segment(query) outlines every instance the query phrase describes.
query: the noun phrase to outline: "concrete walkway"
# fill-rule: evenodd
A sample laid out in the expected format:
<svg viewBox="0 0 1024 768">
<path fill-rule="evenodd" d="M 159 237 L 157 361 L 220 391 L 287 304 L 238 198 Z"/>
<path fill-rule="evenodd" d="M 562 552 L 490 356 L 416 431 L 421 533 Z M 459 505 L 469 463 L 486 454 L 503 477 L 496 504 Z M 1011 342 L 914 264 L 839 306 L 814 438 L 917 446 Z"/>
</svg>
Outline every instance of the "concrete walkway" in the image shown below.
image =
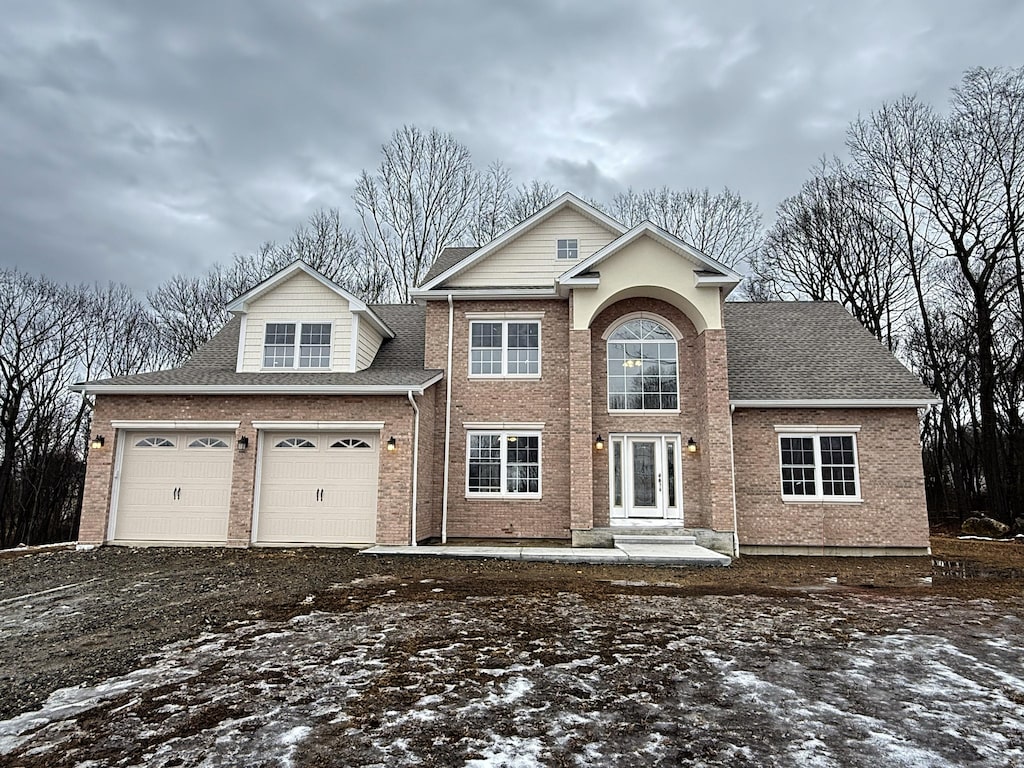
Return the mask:
<svg viewBox="0 0 1024 768">
<path fill-rule="evenodd" d="M 485 558 L 528 561 L 544 561 L 570 563 L 596 563 L 621 564 L 625 563 L 682 566 L 728 566 L 732 558 L 694 544 L 618 542 L 614 548 L 589 548 L 555 547 L 425 545 L 418 546 L 378 545 L 362 550 L 361 554 L 388 556 L 429 556 L 459 558 Z"/>
</svg>

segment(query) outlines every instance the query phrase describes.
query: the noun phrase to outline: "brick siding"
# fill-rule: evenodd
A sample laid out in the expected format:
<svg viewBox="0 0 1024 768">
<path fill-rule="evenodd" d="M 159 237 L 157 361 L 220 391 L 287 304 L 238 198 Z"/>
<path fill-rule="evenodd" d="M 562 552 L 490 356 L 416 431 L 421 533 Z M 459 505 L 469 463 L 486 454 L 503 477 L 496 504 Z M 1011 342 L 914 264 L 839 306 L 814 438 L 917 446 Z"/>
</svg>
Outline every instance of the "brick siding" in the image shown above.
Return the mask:
<svg viewBox="0 0 1024 768">
<path fill-rule="evenodd" d="M 113 477 L 113 464 L 120 435 L 112 426 L 111 420 L 218 421 L 240 421 L 234 440 L 248 436 L 250 448 L 244 452 L 234 451 L 227 544 L 244 547 L 250 544 L 257 451 L 257 434 L 251 423 L 255 420 L 384 421 L 382 444 L 394 434 L 399 450 L 390 453 L 381 446 L 379 472 L 378 505 L 376 538 L 379 543 L 404 544 L 410 540 L 413 411 L 405 396 L 201 396 L 145 395 L 139 396 L 99 395 L 95 405 L 92 432 L 109 436 L 103 449 L 89 451 L 79 542 L 97 544 L 106 542 Z M 433 441 L 429 438 L 433 427 L 435 386 L 417 401 L 421 409 L 420 497 L 418 514 L 434 523 L 433 499 L 430 494 Z"/>
<path fill-rule="evenodd" d="M 733 414 L 735 448 L 738 530 L 741 546 L 844 547 L 904 548 L 929 546 L 918 416 L 914 409 L 739 409 Z M 856 436 L 863 503 L 783 502 L 781 495 L 780 458 L 776 425 L 860 425 Z"/>
</svg>

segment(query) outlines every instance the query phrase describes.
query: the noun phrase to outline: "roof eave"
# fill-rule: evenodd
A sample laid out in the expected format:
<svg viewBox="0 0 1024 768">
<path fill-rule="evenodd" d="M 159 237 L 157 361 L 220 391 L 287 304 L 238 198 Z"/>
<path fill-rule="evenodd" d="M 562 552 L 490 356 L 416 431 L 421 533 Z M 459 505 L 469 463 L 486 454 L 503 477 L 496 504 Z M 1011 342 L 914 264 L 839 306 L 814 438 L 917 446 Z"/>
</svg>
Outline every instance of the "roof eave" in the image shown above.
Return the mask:
<svg viewBox="0 0 1024 768">
<path fill-rule="evenodd" d="M 786 409 L 809 408 L 824 408 L 828 409 L 849 408 L 861 409 L 874 408 L 925 408 L 941 404 L 941 400 L 934 398 L 851 398 L 847 399 L 838 398 L 834 399 L 730 399 L 730 405 L 733 409 L 744 408 L 771 408 Z"/>
<path fill-rule="evenodd" d="M 443 378 L 443 373 L 439 373 L 419 384 L 365 385 L 314 384 L 302 385 L 266 384 L 215 384 L 199 385 L 177 384 L 102 384 L 78 383 L 68 387 L 73 391 L 89 394 L 228 394 L 232 395 L 253 394 L 293 395 L 316 394 L 343 395 L 392 395 L 410 392 L 421 395 L 428 388 Z"/>
</svg>

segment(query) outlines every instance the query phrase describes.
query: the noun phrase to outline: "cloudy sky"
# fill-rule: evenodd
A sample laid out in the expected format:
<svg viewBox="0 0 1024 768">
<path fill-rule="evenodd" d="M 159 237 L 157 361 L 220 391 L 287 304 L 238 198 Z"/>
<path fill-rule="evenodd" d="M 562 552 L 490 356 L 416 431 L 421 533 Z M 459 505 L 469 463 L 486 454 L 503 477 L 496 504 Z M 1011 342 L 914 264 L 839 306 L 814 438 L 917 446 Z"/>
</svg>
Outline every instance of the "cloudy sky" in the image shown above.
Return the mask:
<svg viewBox="0 0 1024 768">
<path fill-rule="evenodd" d="M 585 196 L 605 199 L 626 186 L 731 187 L 760 205 L 768 221 L 777 202 L 795 191 L 819 155 L 841 152 L 845 127 L 855 116 L 903 93 L 915 93 L 939 105 L 967 67 L 1023 65 L 1024 4 L 1017 0 L 840 2 L 519 0 L 515 2 L 360 0 L 188 0 L 133 2 L 5 0 L 0 28 L 0 264 L 69 281 L 123 280 L 142 292 L 175 273 L 194 273 L 269 239 L 286 239 L 294 227 L 318 207 L 338 206 L 355 226 L 350 195 L 356 173 L 377 163 L 380 145 L 404 122 L 449 131 L 470 148 L 479 167 L 500 157 L 519 182 L 538 177 Z"/>
</svg>

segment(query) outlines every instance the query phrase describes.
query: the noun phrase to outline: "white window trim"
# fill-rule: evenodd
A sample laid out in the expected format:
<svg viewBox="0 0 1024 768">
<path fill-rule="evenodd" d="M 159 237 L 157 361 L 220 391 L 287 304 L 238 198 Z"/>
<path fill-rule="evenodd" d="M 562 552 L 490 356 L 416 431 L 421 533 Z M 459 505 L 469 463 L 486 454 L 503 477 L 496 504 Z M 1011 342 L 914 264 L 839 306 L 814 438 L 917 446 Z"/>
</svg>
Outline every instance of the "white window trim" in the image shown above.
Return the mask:
<svg viewBox="0 0 1024 768">
<path fill-rule="evenodd" d="M 786 503 L 813 503 L 852 504 L 863 503 L 859 469 L 859 454 L 857 436 L 860 427 L 819 427 L 813 426 L 796 430 L 781 430 L 776 426 L 777 439 L 780 492 L 782 500 Z M 823 492 L 822 465 L 820 443 L 818 438 L 821 434 L 851 437 L 853 446 L 855 496 L 840 496 L 826 495 Z M 781 442 L 782 438 L 812 438 L 815 466 L 815 492 L 814 496 L 802 495 L 788 495 L 783 492 L 782 464 L 782 453 Z"/>
<path fill-rule="evenodd" d="M 469 379 L 486 380 L 512 379 L 517 380 L 541 380 L 543 369 L 543 324 L 540 318 L 531 315 L 535 313 L 504 313 L 504 316 L 474 317 L 469 320 L 467 342 L 467 374 Z M 508 323 L 536 322 L 538 329 L 538 368 L 537 373 L 518 374 L 508 374 Z M 501 357 L 502 373 L 496 374 L 472 374 L 472 325 L 477 322 L 496 323 L 502 326 L 502 338 Z"/>
<path fill-rule="evenodd" d="M 302 320 L 290 319 L 267 319 L 262 325 L 260 333 L 260 372 L 292 372 L 297 371 L 314 373 L 333 371 L 335 362 L 334 347 L 336 341 L 337 327 L 334 321 L 327 319 L 306 319 Z M 295 326 L 295 338 L 293 346 L 293 365 L 289 367 L 268 367 L 264 365 L 266 348 L 266 327 L 272 324 L 290 324 Z M 331 330 L 331 339 L 328 345 L 329 350 L 328 365 L 324 367 L 300 367 L 301 334 L 303 325 L 328 325 Z"/>
<path fill-rule="evenodd" d="M 466 430 L 465 477 L 464 491 L 466 499 L 492 499 L 515 500 L 519 499 L 538 500 L 542 498 L 543 488 L 543 433 L 539 430 L 485 428 L 478 424 L 476 428 Z M 507 443 L 507 438 L 511 433 L 519 437 L 538 437 L 538 490 L 534 493 L 507 492 L 507 454 L 505 450 Z M 500 456 L 500 475 L 501 491 L 494 493 L 469 490 L 470 451 L 471 437 L 475 435 L 498 435 L 502 448 Z"/>
<path fill-rule="evenodd" d="M 613 324 L 608 327 L 602 337 L 605 342 L 605 363 L 606 391 L 605 406 L 607 414 L 669 414 L 681 412 L 679 345 L 681 336 L 677 328 L 671 323 L 660 316 L 649 312 L 634 312 L 621 317 Z M 620 343 L 624 340 L 615 340 L 611 339 L 612 334 L 621 326 L 634 319 L 648 319 L 658 323 L 668 330 L 673 337 L 673 342 L 676 348 L 676 392 L 677 407 L 673 409 L 611 409 L 610 404 L 611 393 L 608 357 L 608 348 L 611 343 Z M 660 343 L 653 340 L 642 340 L 648 343 Z"/>
<path fill-rule="evenodd" d="M 579 261 L 579 255 L 580 249 L 578 237 L 570 237 L 566 238 L 555 238 L 555 256 L 557 261 Z M 569 251 L 570 249 L 567 243 L 574 242 L 576 246 L 572 249 L 576 251 L 576 257 L 564 256 L 565 257 L 559 255 L 559 251 L 563 250 L 558 243 L 565 242 L 567 244 L 564 250 Z"/>
</svg>

